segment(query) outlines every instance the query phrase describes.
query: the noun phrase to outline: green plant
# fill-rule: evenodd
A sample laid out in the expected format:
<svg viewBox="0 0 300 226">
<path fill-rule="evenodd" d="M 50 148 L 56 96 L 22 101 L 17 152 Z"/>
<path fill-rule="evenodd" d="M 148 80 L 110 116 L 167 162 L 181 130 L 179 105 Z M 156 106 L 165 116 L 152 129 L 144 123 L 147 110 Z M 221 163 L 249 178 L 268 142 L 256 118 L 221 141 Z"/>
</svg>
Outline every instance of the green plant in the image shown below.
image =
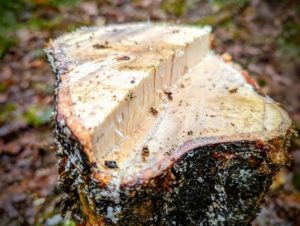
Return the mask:
<svg viewBox="0 0 300 226">
<path fill-rule="evenodd" d="M 162 9 L 163 9 L 167 12 L 173 15 L 177 16 L 181 16 L 186 11 L 187 5 L 186 1 L 184 0 L 166 0 L 168 1 L 164 1 L 162 5 Z"/>
</svg>

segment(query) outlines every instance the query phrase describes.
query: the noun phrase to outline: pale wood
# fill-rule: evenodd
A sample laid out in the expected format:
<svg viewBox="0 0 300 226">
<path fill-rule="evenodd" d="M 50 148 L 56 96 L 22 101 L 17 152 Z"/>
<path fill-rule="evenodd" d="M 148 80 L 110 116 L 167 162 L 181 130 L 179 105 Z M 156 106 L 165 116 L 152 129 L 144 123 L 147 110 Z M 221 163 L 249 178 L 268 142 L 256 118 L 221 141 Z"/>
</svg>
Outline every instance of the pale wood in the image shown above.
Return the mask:
<svg viewBox="0 0 300 226">
<path fill-rule="evenodd" d="M 291 127 L 291 122 L 287 114 L 269 97 L 261 96 L 249 76 L 236 65 L 226 62 L 209 51 L 209 28 L 197 28 L 188 26 L 139 23 L 84 29 L 61 37 L 50 43 L 48 50 L 49 59 L 57 75 L 58 83 L 56 103 L 56 117 L 58 136 L 65 140 L 72 139 L 68 142 L 60 140 L 60 152 L 63 153 L 68 143 L 75 151 L 63 156 L 72 162 L 84 154 L 84 160 L 80 159 L 79 164 L 93 165 L 92 177 L 107 188 L 102 191 L 103 197 L 112 199 L 117 205 L 120 201 L 119 197 L 125 189 L 141 184 L 147 184 L 155 178 L 162 175 L 180 161 L 187 152 L 207 146 L 230 143 L 246 142 L 250 150 L 253 142 L 261 144 L 262 148 L 268 149 L 268 161 L 277 167 L 285 164 L 288 160 L 285 143 Z M 107 207 L 106 215 L 97 220 L 92 217 L 87 221 L 91 224 L 108 219 L 113 223 L 118 223 L 118 214 L 122 212 L 122 204 L 119 208 Z M 89 211 L 82 211 L 90 217 Z M 80 200 L 87 198 L 82 195 Z M 106 165 L 112 162 L 116 165 Z"/>
</svg>

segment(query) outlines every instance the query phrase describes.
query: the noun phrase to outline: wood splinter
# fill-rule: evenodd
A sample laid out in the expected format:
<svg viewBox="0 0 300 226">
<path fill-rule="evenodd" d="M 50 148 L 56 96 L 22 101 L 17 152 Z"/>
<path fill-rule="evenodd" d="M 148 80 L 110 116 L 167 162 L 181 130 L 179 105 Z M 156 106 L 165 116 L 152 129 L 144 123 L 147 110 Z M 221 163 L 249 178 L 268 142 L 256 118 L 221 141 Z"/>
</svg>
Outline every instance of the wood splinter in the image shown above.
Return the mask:
<svg viewBox="0 0 300 226">
<path fill-rule="evenodd" d="M 268 97 L 259 95 L 251 78 L 233 64 L 210 52 L 209 43 L 210 27 L 198 28 L 189 26 L 141 23 L 135 23 L 94 28 L 85 28 L 63 36 L 49 43 L 46 50 L 49 60 L 57 79 L 56 106 L 55 116 L 59 166 L 59 183 L 66 195 L 63 201 L 65 212 L 70 211 L 73 218 L 83 225 L 249 225 L 259 210 L 259 206 L 278 169 L 288 162 L 287 145 L 291 132 L 291 122 L 286 112 Z M 99 42 L 109 43 L 109 47 L 100 45 Z M 165 95 L 159 95 L 166 90 Z"/>
</svg>

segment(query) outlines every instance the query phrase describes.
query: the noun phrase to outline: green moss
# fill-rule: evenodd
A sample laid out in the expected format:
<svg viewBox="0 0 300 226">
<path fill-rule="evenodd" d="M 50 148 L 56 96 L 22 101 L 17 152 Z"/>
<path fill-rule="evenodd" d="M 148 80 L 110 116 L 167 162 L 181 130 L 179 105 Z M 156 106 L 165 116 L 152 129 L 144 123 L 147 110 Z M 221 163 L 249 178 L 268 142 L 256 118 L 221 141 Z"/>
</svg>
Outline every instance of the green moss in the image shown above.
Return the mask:
<svg viewBox="0 0 300 226">
<path fill-rule="evenodd" d="M 185 0 L 166 0 L 168 1 L 164 1 L 162 5 L 162 9 L 171 14 L 176 16 L 180 16 L 184 14 L 187 8 L 187 4 Z"/>
<path fill-rule="evenodd" d="M 39 107 L 33 106 L 26 110 L 23 116 L 24 119 L 28 125 L 36 127 L 44 124 L 50 121 L 53 110 L 52 107 L 51 107 L 44 109 L 40 109 Z"/>
<path fill-rule="evenodd" d="M 62 26 L 61 23 L 63 19 L 63 15 L 57 15 L 50 19 L 45 19 L 41 18 L 36 9 L 46 8 L 56 8 L 61 6 L 65 6 L 74 7 L 80 0 L 44 0 L 42 5 L 39 1 L 29 0 L 1 0 L 0 3 L 0 58 L 2 58 L 10 47 L 16 44 L 19 40 L 15 38 L 15 32 L 19 29 L 23 27 L 40 30 L 50 30 Z M 25 16 L 24 12 L 26 12 L 26 16 Z"/>
<path fill-rule="evenodd" d="M 249 0 L 212 0 L 212 4 L 219 9 L 222 9 L 233 6 L 240 6 L 245 4 L 249 2 Z"/>
<path fill-rule="evenodd" d="M 296 173 L 293 175 L 293 185 L 294 185 L 296 189 L 300 190 L 300 172 Z"/>
<path fill-rule="evenodd" d="M 15 110 L 17 109 L 15 105 L 12 103 L 8 103 L 3 106 L 0 106 L 0 124 L 1 124 L 8 121 L 12 119 L 12 115 Z"/>
<path fill-rule="evenodd" d="M 277 40 L 282 51 L 289 54 L 300 57 L 300 23 L 290 20 L 289 20 L 284 23 L 284 25 L 283 30 Z"/>
</svg>

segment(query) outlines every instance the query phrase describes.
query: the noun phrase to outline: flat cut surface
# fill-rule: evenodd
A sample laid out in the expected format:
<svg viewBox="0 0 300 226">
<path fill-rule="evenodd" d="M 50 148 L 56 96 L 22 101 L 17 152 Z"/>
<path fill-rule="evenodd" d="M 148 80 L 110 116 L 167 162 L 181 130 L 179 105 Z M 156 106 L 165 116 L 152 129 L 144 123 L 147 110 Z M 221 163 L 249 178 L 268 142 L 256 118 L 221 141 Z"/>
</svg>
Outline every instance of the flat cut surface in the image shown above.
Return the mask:
<svg viewBox="0 0 300 226">
<path fill-rule="evenodd" d="M 202 29 L 189 26 L 154 25 L 150 23 L 116 25 L 105 27 L 84 29 L 57 39 L 52 43 L 53 49 L 60 50 L 67 66 L 68 72 L 60 77 L 61 81 L 59 89 L 58 102 L 58 113 L 67 121 L 67 125 L 85 147 L 98 157 L 100 157 L 109 152 L 122 141 L 128 138 L 149 113 L 149 109 L 156 107 L 162 101 L 161 93 L 170 87 L 184 74 L 207 54 L 209 49 L 208 39 L 209 35 L 209 28 Z"/>
<path fill-rule="evenodd" d="M 65 191 L 65 209 L 73 212 L 74 218 L 81 219 L 89 225 L 194 225 L 200 224 L 215 225 L 236 225 L 247 224 L 253 219 L 264 194 L 278 168 L 288 162 L 288 155 L 286 149 L 291 130 L 291 122 L 286 113 L 270 98 L 260 95 L 251 78 L 234 63 L 226 63 L 219 57 L 209 52 L 209 30 L 191 27 L 148 24 L 137 24 L 115 25 L 102 28 L 80 30 L 62 37 L 51 43 L 47 51 L 58 80 L 58 92 L 56 98 L 56 113 L 55 117 L 60 171 L 60 183 Z"/>
<path fill-rule="evenodd" d="M 241 74 L 239 70 L 224 62 L 218 57 L 210 54 L 179 81 L 172 91 L 173 100 L 161 105 L 159 116 L 155 117 L 149 116 L 141 126 L 135 131 L 135 135 L 121 144 L 120 148 L 118 148 L 105 157 L 106 160 L 115 160 L 120 168 L 112 170 L 103 168 L 103 163 L 99 162 L 100 168 L 108 173 L 119 171 L 121 176 L 125 181 L 131 177 L 137 177 L 136 172 L 141 172 L 141 177 L 145 177 L 145 172 L 150 171 L 154 172 L 165 169 L 169 164 L 167 156 L 171 155 L 175 158 L 182 154 L 180 146 L 186 146 L 195 147 L 207 144 L 238 140 L 257 140 L 268 141 L 280 135 L 280 131 L 284 132 L 288 127 L 290 122 L 282 121 L 286 116 L 284 112 L 269 98 L 260 96 Z M 147 147 L 150 156 L 144 157 L 143 152 L 143 147 Z"/>
<path fill-rule="evenodd" d="M 91 161 L 96 163 L 102 174 L 114 179 L 110 183 L 128 183 L 157 176 L 188 151 L 207 144 L 247 140 L 267 142 L 286 133 L 290 125 L 287 115 L 270 98 L 260 96 L 236 67 L 224 62 L 218 57 L 209 53 L 209 29 L 180 26 L 142 24 L 120 25 L 78 31 L 59 38 L 52 45 L 52 49 L 56 51 L 54 58 L 61 64 L 66 64 L 67 68 L 66 73 L 60 75 L 60 81 L 57 103 L 57 115 L 62 118 L 69 129 L 83 147 Z M 105 165 L 105 161 L 115 161 L 116 167 L 110 168 Z M 64 68 L 60 65 L 56 65 L 57 68 Z"/>
</svg>

